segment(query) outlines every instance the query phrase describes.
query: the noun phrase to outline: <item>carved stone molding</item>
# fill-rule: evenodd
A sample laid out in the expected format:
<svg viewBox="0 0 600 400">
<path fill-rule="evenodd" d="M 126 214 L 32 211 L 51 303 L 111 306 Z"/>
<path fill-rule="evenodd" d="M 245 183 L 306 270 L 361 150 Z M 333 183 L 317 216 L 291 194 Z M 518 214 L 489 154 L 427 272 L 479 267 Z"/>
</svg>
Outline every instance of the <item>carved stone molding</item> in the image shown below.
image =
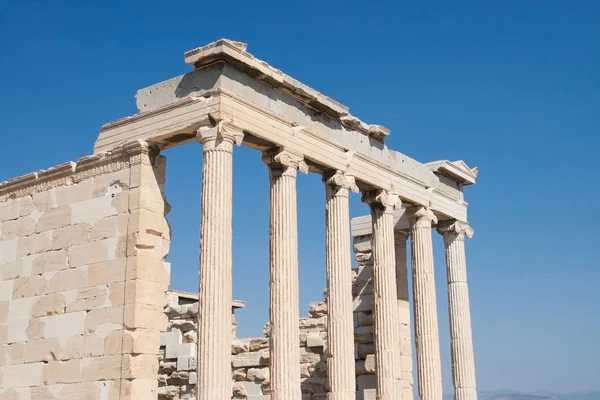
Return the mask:
<svg viewBox="0 0 600 400">
<path fill-rule="evenodd" d="M 286 148 L 273 148 L 263 152 L 262 159 L 264 163 L 268 165 L 271 170 L 282 170 L 283 174 L 293 172 L 295 176 L 295 170 L 299 170 L 303 173 L 308 173 L 308 167 L 304 159 L 303 155 L 292 151 Z"/>
<path fill-rule="evenodd" d="M 75 162 L 68 162 L 49 169 L 32 173 L 0 183 L 0 202 L 13 198 L 17 198 L 52 189 L 58 187 L 71 185 L 93 177 L 118 171 L 143 162 L 151 162 L 154 157 L 159 154 L 159 150 L 144 141 L 134 140 L 117 147 L 110 151 L 80 158 Z"/>
<path fill-rule="evenodd" d="M 355 182 L 354 176 L 346 175 L 343 171 L 337 170 L 336 171 L 323 174 L 323 182 L 327 185 L 331 186 L 335 188 L 340 188 L 352 191 L 354 193 L 358 193 L 359 189 Z"/>
<path fill-rule="evenodd" d="M 468 238 L 472 238 L 474 234 L 474 231 L 467 222 L 465 222 L 454 220 L 444 221 L 437 225 L 437 231 L 442 235 L 449 233 L 455 233 L 458 239 L 464 239 L 465 234 Z"/>
<path fill-rule="evenodd" d="M 213 126 L 201 126 L 197 131 L 196 138 L 203 146 L 205 151 L 215 150 L 218 151 L 226 151 L 231 152 L 234 144 L 239 146 L 243 143 L 244 133 L 242 129 L 230 122 L 220 120 Z"/>
<path fill-rule="evenodd" d="M 364 191 L 361 201 L 372 206 L 376 206 L 382 208 L 384 208 L 386 212 L 393 212 L 394 208 L 399 209 L 401 205 L 401 200 L 397 194 L 388 192 L 389 191 L 382 189 L 373 191 L 365 192 Z"/>
<path fill-rule="evenodd" d="M 431 227 L 432 224 L 437 224 L 438 220 L 432 210 L 426 207 L 420 206 L 415 206 L 407 208 L 406 212 L 410 225 L 419 227 L 424 226 Z"/>
</svg>

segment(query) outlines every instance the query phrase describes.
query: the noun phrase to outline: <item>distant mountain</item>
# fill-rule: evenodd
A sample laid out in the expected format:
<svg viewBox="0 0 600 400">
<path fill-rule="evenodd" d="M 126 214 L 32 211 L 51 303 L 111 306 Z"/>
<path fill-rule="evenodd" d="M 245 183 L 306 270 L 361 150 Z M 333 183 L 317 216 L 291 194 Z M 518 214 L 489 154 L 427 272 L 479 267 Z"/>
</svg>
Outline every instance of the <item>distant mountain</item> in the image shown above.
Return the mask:
<svg viewBox="0 0 600 400">
<path fill-rule="evenodd" d="M 539 391 L 531 393 L 524 393 L 516 391 L 506 390 L 496 390 L 492 391 L 478 392 L 479 400 L 600 400 L 600 391 L 572 392 L 574 393 L 555 393 L 544 391 Z M 445 394 L 442 400 L 453 400 L 452 394 Z"/>
<path fill-rule="evenodd" d="M 518 394 L 499 394 L 489 397 L 482 399 L 484 400 L 565 400 L 555 397 L 550 397 L 542 395 Z"/>
</svg>

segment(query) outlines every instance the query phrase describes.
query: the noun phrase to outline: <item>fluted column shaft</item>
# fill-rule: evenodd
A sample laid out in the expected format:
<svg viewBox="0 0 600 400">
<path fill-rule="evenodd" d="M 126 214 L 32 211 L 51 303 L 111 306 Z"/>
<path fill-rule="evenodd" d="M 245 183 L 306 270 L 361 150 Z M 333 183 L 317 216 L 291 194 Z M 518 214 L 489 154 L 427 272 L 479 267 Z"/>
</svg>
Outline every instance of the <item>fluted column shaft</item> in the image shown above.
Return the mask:
<svg viewBox="0 0 600 400">
<path fill-rule="evenodd" d="M 397 299 L 395 255 L 393 208 L 401 206 L 398 196 L 380 190 L 375 192 L 368 192 L 363 195 L 363 201 L 369 204 L 371 209 L 372 223 L 373 280 L 373 308 L 375 355 L 378 400 L 398 400 L 400 394 L 397 393 L 400 362 L 399 344 L 397 335 L 398 323 L 397 313 L 398 309 Z"/>
<path fill-rule="evenodd" d="M 441 366 L 437 312 L 435 285 L 433 252 L 431 227 L 432 223 L 437 223 L 437 219 L 431 210 L 419 206 L 409 208 L 407 212 L 411 226 L 411 244 L 413 288 L 413 303 L 417 365 L 418 389 L 421 400 L 442 400 L 442 387 Z"/>
<path fill-rule="evenodd" d="M 296 170 L 308 171 L 300 155 L 276 149 L 263 153 L 263 161 L 269 166 L 270 180 L 270 348 L 270 364 L 271 400 L 301 400 L 299 340 L 299 292 L 296 177 Z"/>
<path fill-rule="evenodd" d="M 198 139 L 203 145 L 202 201 L 199 271 L 199 301 L 197 379 L 197 398 L 201 400 L 229 400 L 231 396 L 231 347 L 232 335 L 231 324 L 232 290 L 232 151 L 234 142 L 240 144 L 243 137 L 242 131 L 227 123 L 219 122 L 217 126 L 200 128 L 198 132 Z"/>
<path fill-rule="evenodd" d="M 351 271 L 350 227 L 349 206 L 349 191 L 358 192 L 353 177 L 344 175 L 341 171 L 337 171 L 332 175 L 324 174 L 324 181 L 326 189 L 326 263 L 327 285 L 327 300 L 328 314 L 327 318 L 328 350 L 327 366 L 329 389 L 328 400 L 354 400 L 356 395 L 355 363 L 354 354 L 354 334 Z"/>
<path fill-rule="evenodd" d="M 465 235 L 472 238 L 473 232 L 468 224 L 457 221 L 444 222 L 438 226 L 438 232 L 443 235 L 447 268 L 448 292 L 448 300 L 450 327 L 452 372 L 455 400 L 477 400 L 476 379 L 471 324 L 469 296 L 467 282 L 467 273 L 465 249 Z"/>
</svg>

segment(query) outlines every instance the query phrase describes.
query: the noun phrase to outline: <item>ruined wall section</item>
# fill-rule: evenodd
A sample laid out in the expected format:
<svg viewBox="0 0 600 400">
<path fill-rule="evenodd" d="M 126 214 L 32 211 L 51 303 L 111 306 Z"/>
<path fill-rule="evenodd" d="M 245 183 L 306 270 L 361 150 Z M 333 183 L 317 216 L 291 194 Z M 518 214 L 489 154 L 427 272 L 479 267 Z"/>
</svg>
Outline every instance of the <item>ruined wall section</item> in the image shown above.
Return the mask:
<svg viewBox="0 0 600 400">
<path fill-rule="evenodd" d="M 135 141 L 108 152 L 84 158 L 0 184 L 0 399 L 123 399 L 156 398 L 160 331 L 166 329 L 167 319 L 163 310 L 169 278 L 169 266 L 164 262 L 169 246 L 169 228 L 164 216 L 168 210 L 163 195 L 165 160 L 143 142 Z"/>
</svg>

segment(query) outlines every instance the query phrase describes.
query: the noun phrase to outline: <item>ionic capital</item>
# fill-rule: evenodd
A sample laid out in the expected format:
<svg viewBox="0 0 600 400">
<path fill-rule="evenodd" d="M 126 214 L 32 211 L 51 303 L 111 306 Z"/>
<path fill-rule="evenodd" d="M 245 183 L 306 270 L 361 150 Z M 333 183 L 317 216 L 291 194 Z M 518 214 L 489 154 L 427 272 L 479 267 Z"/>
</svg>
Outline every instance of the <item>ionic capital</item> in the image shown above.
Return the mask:
<svg viewBox="0 0 600 400">
<path fill-rule="evenodd" d="M 233 143 L 239 146 L 241 145 L 244 137 L 243 130 L 239 127 L 230 122 L 223 121 L 219 121 L 215 126 L 203 126 L 198 129 L 196 135 L 197 141 L 201 143 L 207 150 L 211 149 L 231 151 Z"/>
<path fill-rule="evenodd" d="M 411 227 L 424 227 L 431 228 L 432 224 L 437 224 L 438 220 L 434 213 L 428 207 L 420 206 L 413 206 L 406 209 L 406 214 L 409 220 Z"/>
<path fill-rule="evenodd" d="M 262 159 L 264 163 L 268 165 L 272 169 L 280 169 L 284 172 L 299 170 L 304 173 L 308 173 L 308 167 L 304 159 L 303 155 L 286 148 L 273 148 L 263 152 Z"/>
<path fill-rule="evenodd" d="M 376 190 L 363 193 L 361 201 L 373 207 L 383 208 L 387 212 L 392 212 L 394 208 L 398 209 L 402 205 L 400 198 L 397 194 L 388 192 L 389 191 L 382 189 Z"/>
<path fill-rule="evenodd" d="M 465 234 L 469 238 L 473 238 L 474 231 L 467 222 L 465 222 L 454 220 L 447 221 L 443 221 L 437 225 L 437 231 L 442 235 L 451 234 L 455 234 L 460 239 L 464 239 Z"/>
<path fill-rule="evenodd" d="M 355 182 L 355 176 L 347 175 L 343 172 L 339 170 L 334 171 L 336 172 L 323 173 L 323 182 L 327 185 L 337 188 L 340 188 L 350 190 L 354 193 L 358 193 L 359 189 Z"/>
</svg>

